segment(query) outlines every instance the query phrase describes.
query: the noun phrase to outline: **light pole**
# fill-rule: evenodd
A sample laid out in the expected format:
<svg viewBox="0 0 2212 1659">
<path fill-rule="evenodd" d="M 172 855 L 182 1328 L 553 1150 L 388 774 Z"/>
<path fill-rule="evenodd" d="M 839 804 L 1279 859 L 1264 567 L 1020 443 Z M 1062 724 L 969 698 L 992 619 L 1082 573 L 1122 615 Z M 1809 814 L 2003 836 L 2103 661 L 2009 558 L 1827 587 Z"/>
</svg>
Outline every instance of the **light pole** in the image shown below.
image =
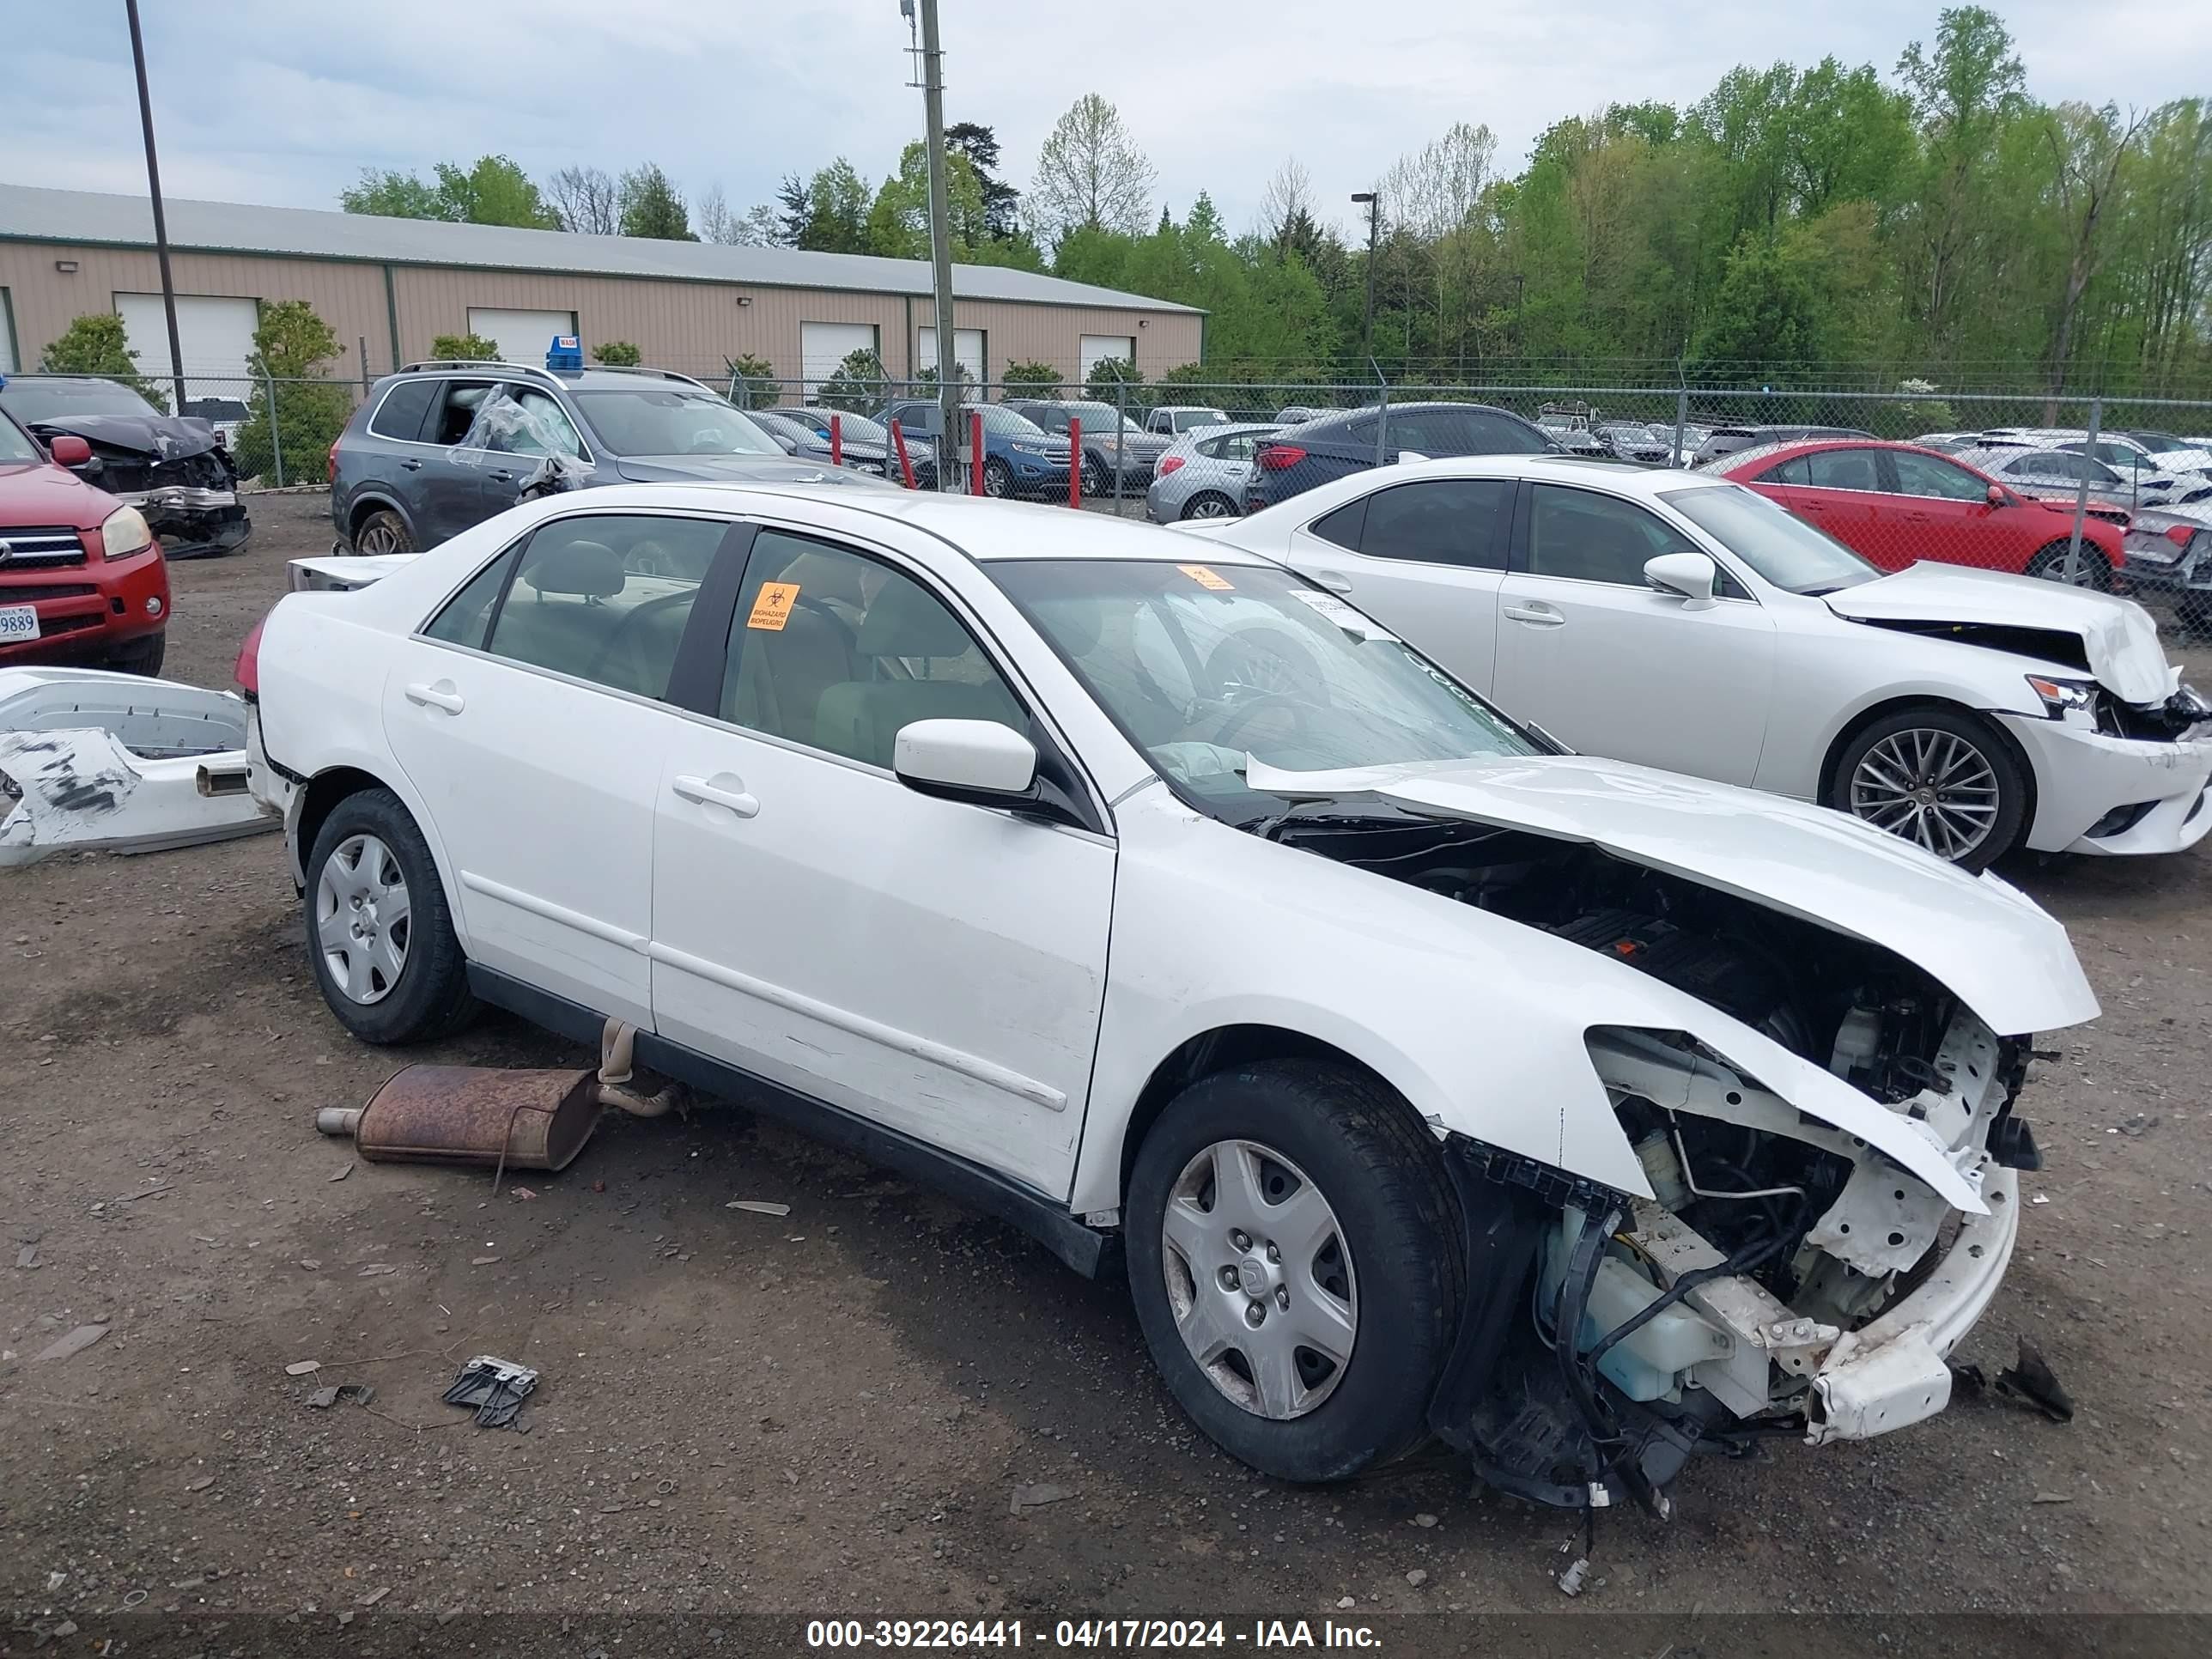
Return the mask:
<svg viewBox="0 0 2212 1659">
<path fill-rule="evenodd" d="M 1379 185 L 1376 191 L 1352 193 L 1350 199 L 1356 204 L 1367 206 L 1370 223 L 1366 265 L 1365 296 L 1363 319 L 1363 356 L 1371 356 L 1371 331 L 1375 284 L 1375 270 L 1380 208 Z"/>
<path fill-rule="evenodd" d="M 185 414 L 185 392 L 161 188 L 160 181 L 148 80 L 137 0 L 125 0 L 135 67 L 159 268 L 162 289 L 175 403 L 172 414 Z"/>
</svg>

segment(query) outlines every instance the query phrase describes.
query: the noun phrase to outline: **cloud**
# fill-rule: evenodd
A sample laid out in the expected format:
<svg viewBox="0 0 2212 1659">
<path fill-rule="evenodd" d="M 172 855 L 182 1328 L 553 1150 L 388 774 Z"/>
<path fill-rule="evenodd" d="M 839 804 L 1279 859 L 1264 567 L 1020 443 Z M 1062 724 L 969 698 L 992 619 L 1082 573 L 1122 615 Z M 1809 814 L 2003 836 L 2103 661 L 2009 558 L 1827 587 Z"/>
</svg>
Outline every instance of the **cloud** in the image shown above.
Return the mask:
<svg viewBox="0 0 2212 1659">
<path fill-rule="evenodd" d="M 426 170 L 432 161 L 504 152 L 540 178 L 562 165 L 660 163 L 694 194 L 718 182 L 735 205 L 768 199 L 784 173 L 810 173 L 840 153 L 879 179 L 922 125 L 904 24 L 890 0 L 698 6 L 694 0 L 474 0 L 462 18 L 448 0 L 319 9 L 311 24 L 279 0 L 233 0 L 222 8 L 146 8 L 149 56 L 166 187 L 175 195 L 329 207 L 364 167 Z M 1467 5 L 1464 0 L 1407 0 L 1364 10 L 1312 0 L 1215 9 L 1200 20 L 1171 9 L 1056 9 L 1001 0 L 960 0 L 946 8 L 947 118 L 995 126 L 1011 183 L 1024 187 L 1036 147 L 1074 96 L 1095 88 L 1116 103 L 1158 169 L 1163 197 L 1179 212 L 1206 189 L 1232 228 L 1251 222 L 1266 179 L 1287 155 L 1308 166 L 1324 214 L 1350 220 L 1347 196 L 1456 120 L 1486 122 L 1499 137 L 1498 165 L 1514 169 L 1546 125 L 1617 101 L 1694 102 L 1735 63 L 1838 58 L 1888 70 L 1908 40 L 1933 38 L 1936 6 L 1874 0 L 1846 7 L 1729 1 L 1622 7 Z M 72 18 L 66 46 L 45 47 L 19 18 L 0 128 L 0 165 L 11 181 L 132 192 L 144 188 L 126 33 L 119 9 Z M 2078 0 L 2015 0 L 2005 9 L 2037 97 L 2149 106 L 2212 88 L 2212 9 L 2158 0 L 2112 0 L 2084 29 Z"/>
</svg>

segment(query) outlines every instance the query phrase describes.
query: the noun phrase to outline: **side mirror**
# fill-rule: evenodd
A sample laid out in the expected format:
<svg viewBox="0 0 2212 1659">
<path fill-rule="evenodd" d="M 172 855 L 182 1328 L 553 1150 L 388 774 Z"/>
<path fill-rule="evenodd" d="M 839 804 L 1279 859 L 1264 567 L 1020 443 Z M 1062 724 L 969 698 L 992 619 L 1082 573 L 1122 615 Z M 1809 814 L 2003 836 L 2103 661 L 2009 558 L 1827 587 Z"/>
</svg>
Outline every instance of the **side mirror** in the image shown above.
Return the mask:
<svg viewBox="0 0 2212 1659">
<path fill-rule="evenodd" d="M 1992 507 L 2001 507 L 2008 505 L 2010 498 L 2008 493 L 2002 484 L 1993 482 L 1989 484 L 1986 492 L 1987 501 Z"/>
<path fill-rule="evenodd" d="M 50 447 L 52 460 L 66 468 L 85 465 L 92 460 L 92 452 L 88 441 L 81 436 L 64 434 L 54 437 Z"/>
<path fill-rule="evenodd" d="M 1685 552 L 1658 555 L 1647 561 L 1644 568 L 1646 580 L 1657 591 L 1683 599 L 1685 610 L 1699 610 L 1711 606 L 1718 573 L 1713 559 L 1702 552 Z"/>
<path fill-rule="evenodd" d="M 893 769 L 899 780 L 919 793 L 984 805 L 1013 805 L 1027 796 L 1036 781 L 1038 760 L 1037 749 L 1029 738 L 995 721 L 959 719 L 932 719 L 911 722 L 899 730 L 895 739 Z"/>
</svg>

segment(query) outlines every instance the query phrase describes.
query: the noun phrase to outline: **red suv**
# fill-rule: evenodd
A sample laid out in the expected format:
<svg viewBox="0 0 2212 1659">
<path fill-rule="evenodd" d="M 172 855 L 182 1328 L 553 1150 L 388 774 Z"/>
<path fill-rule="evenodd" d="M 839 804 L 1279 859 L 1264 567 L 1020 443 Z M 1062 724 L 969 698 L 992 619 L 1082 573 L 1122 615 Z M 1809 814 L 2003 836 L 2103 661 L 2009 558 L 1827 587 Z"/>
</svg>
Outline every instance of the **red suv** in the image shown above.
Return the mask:
<svg viewBox="0 0 2212 1659">
<path fill-rule="evenodd" d="M 93 664 L 152 676 L 161 667 L 171 598 L 165 559 L 142 514 L 65 470 L 90 458 L 82 437 L 57 436 L 52 457 L 10 417 L 0 412 L 0 666 L 54 663 Z"/>
<path fill-rule="evenodd" d="M 1779 502 L 1885 570 L 1899 570 L 1920 559 L 1952 562 L 2053 580 L 2063 580 L 2072 526 L 2072 506 L 2021 496 L 1985 473 L 1931 450 L 1899 442 L 1826 441 L 1773 445 L 1740 453 L 1712 470 Z M 2092 515 L 2084 524 L 2077 581 L 2106 588 L 2124 562 L 2121 527 Z"/>
</svg>

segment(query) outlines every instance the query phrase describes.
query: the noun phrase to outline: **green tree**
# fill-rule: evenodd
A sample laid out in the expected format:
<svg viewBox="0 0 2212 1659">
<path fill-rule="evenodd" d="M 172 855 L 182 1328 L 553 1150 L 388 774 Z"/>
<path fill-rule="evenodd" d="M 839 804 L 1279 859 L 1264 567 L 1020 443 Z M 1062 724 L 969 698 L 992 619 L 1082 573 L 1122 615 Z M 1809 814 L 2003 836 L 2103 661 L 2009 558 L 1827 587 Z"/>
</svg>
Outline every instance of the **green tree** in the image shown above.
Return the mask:
<svg viewBox="0 0 2212 1659">
<path fill-rule="evenodd" d="M 1147 217 L 1157 174 L 1114 106 L 1096 93 L 1084 94 L 1061 116 L 1039 150 L 1035 178 L 1029 193 L 1030 227 L 1041 241 L 1056 241 L 1076 229 L 1139 230 Z"/>
<path fill-rule="evenodd" d="M 624 341 L 608 341 L 592 348 L 591 355 L 595 362 L 610 367 L 630 367 L 641 365 L 642 360 L 641 350 L 636 344 Z"/>
<path fill-rule="evenodd" d="M 816 393 L 815 401 L 826 406 L 856 414 L 871 414 L 882 406 L 888 394 L 889 380 L 878 355 L 873 349 L 861 348 L 848 353 Z"/>
<path fill-rule="evenodd" d="M 498 362 L 500 349 L 495 341 L 468 332 L 458 334 L 441 334 L 433 337 L 429 354 L 433 360 L 450 360 L 486 362 Z"/>
<path fill-rule="evenodd" d="M 1055 398 L 1059 396 L 1062 378 L 1059 371 L 1049 364 L 1032 360 L 1018 360 L 1006 365 L 1000 377 L 1009 394 L 1019 390 L 1022 395 L 1041 398 Z"/>
<path fill-rule="evenodd" d="M 805 249 L 838 252 L 868 252 L 871 195 L 863 179 L 851 163 L 841 155 L 815 174 L 806 187 L 808 216 L 796 245 Z"/>
<path fill-rule="evenodd" d="M 887 178 L 878 191 L 867 215 L 866 233 L 868 251 L 884 257 L 920 258 L 930 257 L 931 243 L 927 149 L 918 141 L 904 147 L 898 171 Z M 956 152 L 948 156 L 947 195 L 954 258 L 965 259 L 973 247 L 988 240 L 988 230 L 981 185 L 968 158 Z"/>
<path fill-rule="evenodd" d="M 620 234 L 629 237 L 694 241 L 699 239 L 689 225 L 687 210 L 681 193 L 658 164 L 647 163 L 623 174 L 618 187 Z"/>
<path fill-rule="evenodd" d="M 729 394 L 732 401 L 745 408 L 773 408 L 780 400 L 781 388 L 771 363 L 752 354 L 744 354 L 725 359 L 730 380 Z"/>
<path fill-rule="evenodd" d="M 1126 395 L 1130 407 L 1139 407 L 1145 380 L 1133 360 L 1105 356 L 1094 362 L 1085 378 L 1084 392 L 1088 399 L 1112 404 Z"/>
<path fill-rule="evenodd" d="M 1018 213 L 1020 193 L 997 176 L 1000 158 L 1000 145 L 993 128 L 971 122 L 958 122 L 945 130 L 947 151 L 967 161 L 975 178 L 983 211 L 985 238 L 994 240 L 1010 240 L 1020 234 Z"/>
<path fill-rule="evenodd" d="M 562 228 L 562 219 L 516 163 L 501 155 L 484 155 L 466 169 L 450 162 L 436 163 L 428 183 L 410 173 L 364 169 L 360 183 L 341 193 L 342 208 L 350 213 L 548 229 Z"/>
<path fill-rule="evenodd" d="M 100 376 L 126 384 L 164 412 L 169 411 L 167 395 L 137 372 L 137 366 L 130 351 L 122 317 L 112 312 L 81 314 L 42 351 L 38 368 L 42 374 Z"/>
<path fill-rule="evenodd" d="M 329 449 L 353 411 L 351 385 L 329 380 L 325 370 L 345 351 L 334 332 L 306 301 L 292 300 L 262 303 L 247 366 L 255 381 L 234 449 L 241 477 L 266 477 L 276 482 L 321 481 Z"/>
</svg>

